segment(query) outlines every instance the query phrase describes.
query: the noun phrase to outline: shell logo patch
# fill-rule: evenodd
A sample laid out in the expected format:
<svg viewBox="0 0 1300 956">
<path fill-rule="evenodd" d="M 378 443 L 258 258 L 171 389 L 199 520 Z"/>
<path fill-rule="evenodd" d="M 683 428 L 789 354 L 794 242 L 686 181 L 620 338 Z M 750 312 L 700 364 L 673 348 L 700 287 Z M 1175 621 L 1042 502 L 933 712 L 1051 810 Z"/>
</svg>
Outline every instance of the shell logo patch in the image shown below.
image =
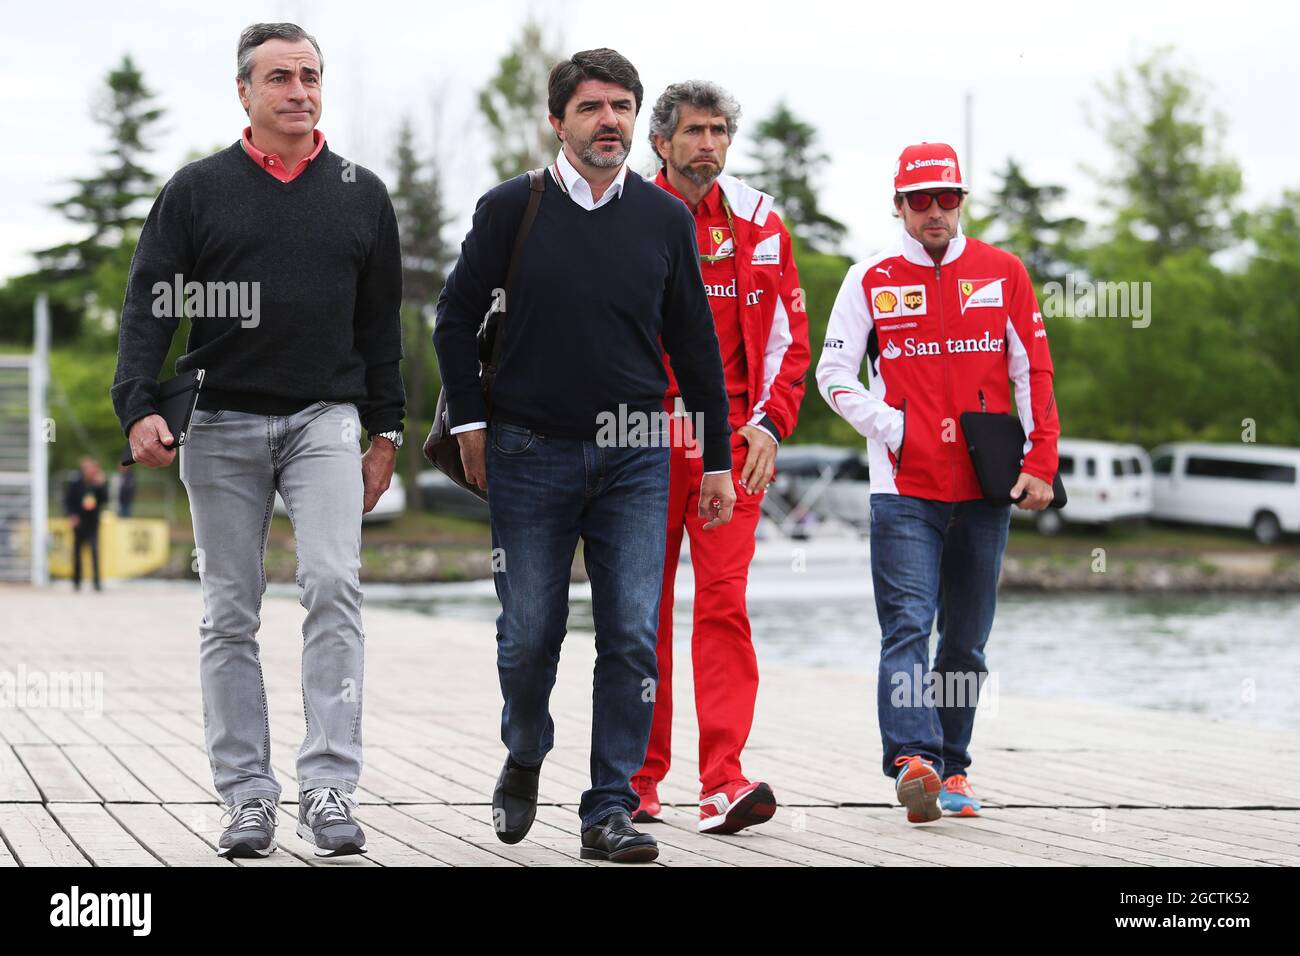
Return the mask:
<svg viewBox="0 0 1300 956">
<path fill-rule="evenodd" d="M 925 287 L 922 283 L 914 285 L 875 287 L 870 290 L 870 299 L 876 320 L 906 316 L 918 316 L 926 314 L 927 308 Z"/>
</svg>

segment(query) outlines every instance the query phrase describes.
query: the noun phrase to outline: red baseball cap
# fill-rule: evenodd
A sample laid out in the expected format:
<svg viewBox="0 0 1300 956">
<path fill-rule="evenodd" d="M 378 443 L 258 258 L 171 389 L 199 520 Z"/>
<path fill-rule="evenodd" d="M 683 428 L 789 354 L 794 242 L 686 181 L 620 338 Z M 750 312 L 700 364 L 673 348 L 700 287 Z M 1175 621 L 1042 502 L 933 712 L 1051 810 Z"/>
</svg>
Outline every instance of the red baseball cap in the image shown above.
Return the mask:
<svg viewBox="0 0 1300 956">
<path fill-rule="evenodd" d="M 923 189 L 946 188 L 966 189 L 961 174 L 955 150 L 949 145 L 941 143 L 923 143 L 905 147 L 896 164 L 894 179 L 895 191 L 902 193 Z"/>
</svg>

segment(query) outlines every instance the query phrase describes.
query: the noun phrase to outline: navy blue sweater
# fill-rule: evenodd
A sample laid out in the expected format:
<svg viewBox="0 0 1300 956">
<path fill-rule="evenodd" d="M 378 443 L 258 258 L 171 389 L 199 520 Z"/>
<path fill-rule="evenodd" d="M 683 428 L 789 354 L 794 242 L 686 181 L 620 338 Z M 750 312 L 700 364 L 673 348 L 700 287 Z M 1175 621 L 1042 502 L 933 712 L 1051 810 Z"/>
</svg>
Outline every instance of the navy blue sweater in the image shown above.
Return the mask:
<svg viewBox="0 0 1300 956">
<path fill-rule="evenodd" d="M 602 412 L 618 416 L 620 404 L 628 411 L 662 412 L 667 383 L 663 352 L 669 352 L 687 410 L 701 415 L 704 470 L 719 471 L 731 469 L 727 397 L 719 347 L 700 269 L 694 222 L 684 203 L 629 170 L 620 196 L 594 210 L 583 209 L 548 175 L 538 214 L 521 252 L 512 289 L 507 290 L 504 346 L 492 393 L 493 417 L 561 437 L 596 439 Z M 492 301 L 493 291 L 505 285 L 510 256 L 530 193 L 526 173 L 498 185 L 480 199 L 458 260 L 438 300 L 434 338 L 453 427 L 487 418 L 478 380 L 476 331 Z"/>
</svg>

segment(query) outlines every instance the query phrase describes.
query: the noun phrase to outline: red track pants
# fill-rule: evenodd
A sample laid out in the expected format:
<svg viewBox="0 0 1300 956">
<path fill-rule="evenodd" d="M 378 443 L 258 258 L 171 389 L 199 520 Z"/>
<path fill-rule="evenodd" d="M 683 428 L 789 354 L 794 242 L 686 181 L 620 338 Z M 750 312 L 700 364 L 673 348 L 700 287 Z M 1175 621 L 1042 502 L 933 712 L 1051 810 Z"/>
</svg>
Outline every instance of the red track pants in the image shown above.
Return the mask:
<svg viewBox="0 0 1300 956">
<path fill-rule="evenodd" d="M 699 761 L 702 797 L 744 777 L 739 760 L 751 728 L 759 678 L 746 604 L 748 570 L 755 551 L 755 534 L 763 495 L 750 495 L 738 484 L 749 446 L 736 432 L 737 422 L 733 421 L 733 478 L 738 499 L 730 523 L 705 531 L 697 509 L 703 470 L 702 457 L 689 456 L 679 441 L 672 448 L 667 543 L 657 642 L 658 678 L 651 735 L 643 768 L 639 773 L 662 781 L 670 766 L 671 752 L 674 583 L 684 534 L 689 535 L 695 582 L 694 621 L 691 644 L 696 708 L 699 725 Z"/>
</svg>

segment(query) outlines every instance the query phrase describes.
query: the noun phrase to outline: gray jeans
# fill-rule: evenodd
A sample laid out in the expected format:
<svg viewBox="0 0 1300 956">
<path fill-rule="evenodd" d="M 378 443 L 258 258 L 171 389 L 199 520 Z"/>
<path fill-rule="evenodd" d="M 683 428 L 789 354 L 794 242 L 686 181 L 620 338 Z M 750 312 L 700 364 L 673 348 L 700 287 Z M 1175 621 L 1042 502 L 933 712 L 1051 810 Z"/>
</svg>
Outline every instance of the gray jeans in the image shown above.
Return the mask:
<svg viewBox="0 0 1300 956">
<path fill-rule="evenodd" d="M 231 806 L 262 796 L 278 801 L 281 790 L 271 765 L 269 722 L 257 637 L 265 578 L 264 557 L 276 490 L 286 503 L 295 532 L 300 600 L 307 613 L 303 627 L 302 690 L 307 731 L 296 760 L 299 790 L 328 786 L 352 792 L 360 776 L 363 651 L 359 575 L 363 489 L 359 439 L 361 428 L 355 404 L 318 402 L 289 416 L 270 416 L 232 411 L 196 411 L 180 455 L 180 474 L 189 496 L 205 612 L 200 625 L 200 671 L 206 743 L 217 792 Z"/>
</svg>

